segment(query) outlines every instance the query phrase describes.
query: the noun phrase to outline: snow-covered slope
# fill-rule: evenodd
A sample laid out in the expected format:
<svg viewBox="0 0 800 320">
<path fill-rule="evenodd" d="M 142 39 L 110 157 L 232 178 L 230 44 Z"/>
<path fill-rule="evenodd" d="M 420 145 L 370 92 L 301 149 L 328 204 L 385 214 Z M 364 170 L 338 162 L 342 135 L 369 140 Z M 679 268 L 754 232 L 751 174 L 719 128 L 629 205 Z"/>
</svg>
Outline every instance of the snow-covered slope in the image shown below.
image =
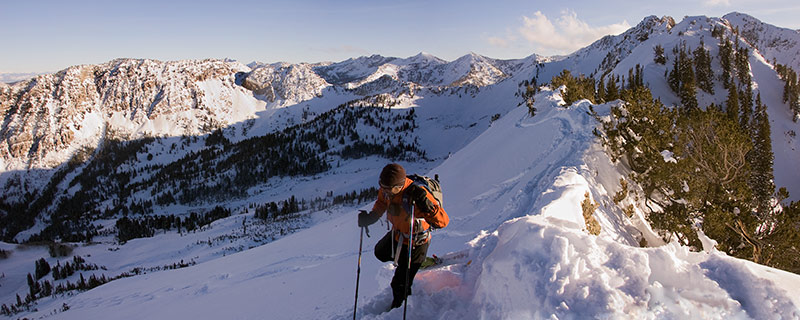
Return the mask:
<svg viewBox="0 0 800 320">
<path fill-rule="evenodd" d="M 794 30 L 786 28 L 782 28 L 764 23 L 753 17 L 746 14 L 733 12 L 722 17 L 729 23 L 731 27 L 738 28 L 741 35 L 749 44 L 758 49 L 765 59 L 771 63 L 775 59 L 778 63 L 790 66 L 795 70 L 800 70 L 800 30 Z"/>
<path fill-rule="evenodd" d="M 637 64 L 644 67 L 644 80 L 667 105 L 679 101 L 663 77 L 675 57 L 670 56 L 666 67 L 653 62 L 653 47 L 660 44 L 668 51 L 682 42 L 692 49 L 703 39 L 714 57 L 719 50 L 710 30 L 715 26 L 731 27 L 725 19 L 691 16 L 676 24 L 671 18 L 649 17 L 625 34 L 606 37 L 570 56 L 545 58 L 534 55 L 520 60 L 496 60 L 471 53 L 450 63 L 424 53 L 409 58 L 363 57 L 342 62 L 298 65 L 253 63 L 249 67 L 225 60 L 166 62 L 123 59 L 99 66 L 76 67 L 20 84 L 0 86 L 0 109 L 4 115 L 0 168 L 42 168 L 38 170 L 0 172 L 4 195 L 21 198 L 33 188 L 12 178 L 23 175 L 43 186 L 79 146 L 98 145 L 102 137 L 166 136 L 145 144 L 110 174 L 131 177 L 94 187 L 71 183 L 87 169 L 79 165 L 53 187 L 61 202 L 118 185 L 136 185 L 96 205 L 104 216 L 92 222 L 104 227 L 92 245 L 76 245 L 73 253 L 106 268 L 82 273 L 112 277 L 139 268 L 146 274 L 112 281 L 89 291 L 45 298 L 15 317 L 73 319 L 97 318 L 132 319 L 147 318 L 336 319 L 352 317 L 358 240 L 355 212 L 372 204 L 340 205 L 302 212 L 283 222 L 266 224 L 254 217 L 252 207 L 298 195 L 303 199 L 344 194 L 374 186 L 381 167 L 390 161 L 379 154 L 349 158 L 331 151 L 323 152 L 331 169 L 317 174 L 273 177 L 226 199 L 156 205 L 152 213 L 185 216 L 219 205 L 233 210 L 233 215 L 194 232 L 160 231 L 152 238 L 134 239 L 121 246 L 114 239 L 117 208 L 137 205 L 168 193 L 176 196 L 190 188 L 216 185 L 245 170 L 209 171 L 229 159 L 243 160 L 268 152 L 236 153 L 246 142 L 296 126 L 301 137 L 338 137 L 325 143 L 327 150 L 341 150 L 359 141 L 397 140 L 419 149 L 400 161 L 411 172 L 441 176 L 451 225 L 435 233 L 430 253 L 461 256 L 456 263 L 419 272 L 410 301 L 411 318 L 469 318 L 800 318 L 800 277 L 729 257 L 716 251 L 692 252 L 676 243 L 665 244 L 651 231 L 638 208 L 630 218 L 611 200 L 625 171 L 612 164 L 591 134 L 596 125 L 585 100 L 566 109 L 557 91 L 546 90 L 535 96 L 537 115 L 531 118 L 521 103 L 522 81 L 536 78 L 541 84 L 565 69 L 599 78 L 607 72 L 624 77 Z M 755 86 L 770 110 L 777 186 L 788 186 L 794 200 L 800 198 L 799 143 L 791 133 L 800 130 L 780 99 L 782 85 L 765 53 L 752 49 L 749 59 Z M 370 250 L 387 226 L 375 224 L 370 238 L 365 238 L 358 315 L 368 319 L 397 319 L 402 311 L 384 312 L 392 296 L 388 288 L 393 269 L 373 258 Z M 15 303 L 15 294 L 27 294 L 26 273 L 32 273 L 35 259 L 44 257 L 52 266 L 72 258 L 51 258 L 45 248 L 0 244 L 10 256 L 0 260 L 0 303 Z M 593 215 L 603 229 L 599 236 L 587 235 L 581 204 L 588 197 L 600 205 Z M 193 167 L 203 168 L 189 177 L 158 179 L 161 170 Z M 365 106 L 378 110 L 379 117 L 350 119 L 341 114 Z M 700 104 L 725 102 L 719 82 L 715 95 L 699 93 Z M 333 118 L 348 126 L 331 126 L 317 134 L 302 131 Z M 42 230 L 49 219 L 42 216 L 32 228 L 18 234 L 22 240 Z M 230 145 L 221 147 L 205 134 L 218 128 Z M 413 119 L 413 125 L 402 131 L 388 122 L 387 118 Z M 163 271 L 182 260 L 195 266 Z M 592 107 L 603 115 L 613 102 Z M 270 163 L 247 168 L 258 172 Z M 78 282 L 78 273 L 66 280 Z M 638 248 L 643 241 L 652 248 Z"/>
<path fill-rule="evenodd" d="M 66 161 L 80 147 L 97 147 L 102 139 L 134 139 L 146 136 L 167 136 L 194 135 L 242 121 L 253 116 L 259 107 L 259 102 L 246 90 L 235 84 L 234 74 L 239 71 L 249 71 L 247 67 L 237 63 L 217 60 L 163 62 L 151 60 L 118 59 L 102 65 L 87 65 L 71 67 L 55 74 L 42 75 L 30 80 L 17 83 L 0 91 L 0 112 L 4 119 L 0 134 L 4 148 L 0 149 L 4 163 L 1 171 L 22 170 L 36 168 L 51 169 Z"/>
<path fill-rule="evenodd" d="M 452 224 L 436 232 L 429 252 L 441 255 L 457 251 L 466 255 L 456 263 L 419 272 L 408 308 L 410 318 L 474 319 L 489 318 L 709 318 L 713 319 L 782 317 L 790 319 L 800 317 L 800 276 L 758 266 L 714 251 L 693 253 L 675 243 L 656 248 L 638 248 L 632 220 L 609 204 L 620 174 L 595 144 L 590 130 L 596 125 L 585 102 L 570 108 L 559 107 L 560 96 L 547 90 L 536 97 L 540 115 L 531 119 L 521 107 L 510 111 L 470 144 L 429 172 L 439 174 L 444 184 L 445 199 Z M 351 318 L 359 234 L 354 209 L 342 209 L 329 219 L 310 228 L 256 248 L 186 268 L 118 280 L 77 295 L 41 301 L 38 312 L 27 315 L 36 318 L 54 313 L 59 319 L 112 318 L 116 319 L 167 318 L 307 319 L 312 318 L 332 319 Z M 365 238 L 357 316 L 366 319 L 395 319 L 402 314 L 401 308 L 383 314 L 392 297 L 388 286 L 393 270 L 372 257 L 371 249 L 383 231 L 378 223 L 372 229 L 372 238 Z M 599 237 L 586 233 L 580 203 L 586 194 L 601 204 L 594 214 L 603 228 Z M 143 249 L 147 238 L 129 244 Z M 235 226 L 241 216 L 229 218 Z M 602 114 L 609 106 L 597 106 Z M 214 228 L 225 228 L 224 222 Z"/>
<path fill-rule="evenodd" d="M 603 79 L 606 83 L 612 74 L 624 80 L 637 65 L 643 69 L 643 81 L 652 91 L 653 95 L 667 105 L 680 105 L 680 99 L 669 87 L 665 76 L 672 67 L 677 55 L 670 51 L 683 45 L 691 51 L 702 44 L 710 53 L 715 76 L 714 95 L 697 89 L 698 106 L 704 107 L 711 104 L 724 105 L 727 98 L 727 91 L 720 80 L 719 42 L 712 34 L 713 28 L 720 28 L 728 39 L 737 39 L 735 29 L 741 34 L 739 46 L 748 49 L 754 95 L 760 94 L 763 103 L 767 106 L 772 128 L 772 140 L 775 157 L 775 182 L 778 187 L 786 187 L 790 193 L 790 201 L 800 200 L 800 166 L 796 165 L 800 155 L 800 141 L 795 137 L 800 130 L 800 122 L 793 122 L 793 115 L 787 103 L 782 100 L 784 83 L 777 75 L 772 61 L 798 69 L 797 63 L 800 56 L 800 32 L 765 24 L 748 15 L 733 13 L 721 18 L 714 18 L 702 16 L 690 16 L 677 23 L 670 17 L 657 18 L 653 16 L 646 18 L 635 27 L 617 36 L 607 36 L 584 48 L 566 57 L 555 59 L 535 68 L 533 72 L 539 83 L 547 81 L 565 69 L 577 74 L 591 75 L 597 80 Z M 654 48 L 659 45 L 666 50 L 667 64 L 657 64 L 654 60 Z"/>
<path fill-rule="evenodd" d="M 291 105 L 311 99 L 322 94 L 322 90 L 326 87 L 330 86 L 324 79 L 320 77 L 312 70 L 312 66 L 307 64 L 300 64 L 296 65 L 285 63 L 265 64 L 251 63 L 250 66 L 253 70 L 245 75 L 243 81 L 242 85 L 246 88 L 254 92 L 260 99 L 272 102 L 279 100 L 285 105 Z"/>
</svg>

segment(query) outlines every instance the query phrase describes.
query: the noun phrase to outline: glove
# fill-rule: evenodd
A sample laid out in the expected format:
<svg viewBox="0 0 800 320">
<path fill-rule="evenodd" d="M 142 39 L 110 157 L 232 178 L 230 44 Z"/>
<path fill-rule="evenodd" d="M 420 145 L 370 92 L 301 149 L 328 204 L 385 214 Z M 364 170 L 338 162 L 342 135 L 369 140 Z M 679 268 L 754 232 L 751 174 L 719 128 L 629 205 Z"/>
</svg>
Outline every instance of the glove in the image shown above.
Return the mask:
<svg viewBox="0 0 800 320">
<path fill-rule="evenodd" d="M 372 212 L 368 212 L 364 210 L 360 210 L 358 216 L 358 226 L 361 227 L 366 227 L 376 222 L 380 217 L 377 213 Z"/>
<path fill-rule="evenodd" d="M 428 199 L 427 194 L 428 194 L 427 190 L 423 187 L 417 185 L 413 185 L 409 189 L 409 196 L 422 211 L 423 213 L 427 213 L 429 214 L 435 212 L 435 207 L 432 202 Z"/>
</svg>

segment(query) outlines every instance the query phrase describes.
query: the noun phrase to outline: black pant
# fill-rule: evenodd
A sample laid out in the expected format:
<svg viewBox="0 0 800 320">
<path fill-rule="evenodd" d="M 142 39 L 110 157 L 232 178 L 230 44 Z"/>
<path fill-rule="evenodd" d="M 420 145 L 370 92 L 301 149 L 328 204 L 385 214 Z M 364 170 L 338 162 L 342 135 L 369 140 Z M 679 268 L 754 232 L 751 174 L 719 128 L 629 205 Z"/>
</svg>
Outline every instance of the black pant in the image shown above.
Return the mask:
<svg viewBox="0 0 800 320">
<path fill-rule="evenodd" d="M 430 241 L 420 245 L 414 246 L 411 252 L 411 267 L 408 274 L 409 280 L 409 285 L 407 289 L 405 288 L 406 272 L 408 265 L 408 246 L 404 244 L 399 254 L 398 266 L 391 282 L 393 297 L 392 308 L 401 307 L 407 295 L 411 294 L 411 287 L 415 275 L 424 261 L 426 256 Z M 385 262 L 394 261 L 394 257 L 392 257 L 392 232 L 390 231 L 375 245 L 375 255 L 380 261 Z M 398 242 L 394 242 L 395 249 Z"/>
</svg>

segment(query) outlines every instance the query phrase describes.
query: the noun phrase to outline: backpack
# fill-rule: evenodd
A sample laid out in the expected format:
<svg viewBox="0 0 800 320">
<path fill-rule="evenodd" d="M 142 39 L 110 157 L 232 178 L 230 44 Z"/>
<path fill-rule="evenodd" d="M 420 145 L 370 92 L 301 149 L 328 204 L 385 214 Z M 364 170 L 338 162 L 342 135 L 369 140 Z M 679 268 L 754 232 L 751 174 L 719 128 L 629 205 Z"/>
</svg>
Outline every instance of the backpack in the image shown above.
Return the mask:
<svg viewBox="0 0 800 320">
<path fill-rule="evenodd" d="M 443 195 L 440 183 L 438 178 L 438 174 L 432 179 L 426 176 L 424 176 L 415 174 L 407 176 L 407 177 L 412 180 L 414 184 L 425 188 L 437 201 L 439 206 L 443 208 Z"/>
</svg>

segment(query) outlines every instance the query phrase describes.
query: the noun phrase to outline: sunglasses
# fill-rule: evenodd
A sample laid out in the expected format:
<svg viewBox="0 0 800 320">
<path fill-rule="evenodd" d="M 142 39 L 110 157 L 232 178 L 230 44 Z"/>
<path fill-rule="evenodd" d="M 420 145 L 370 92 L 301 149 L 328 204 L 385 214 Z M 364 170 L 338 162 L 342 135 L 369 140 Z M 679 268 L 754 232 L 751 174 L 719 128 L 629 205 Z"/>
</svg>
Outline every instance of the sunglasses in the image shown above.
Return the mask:
<svg viewBox="0 0 800 320">
<path fill-rule="evenodd" d="M 397 194 L 398 193 L 402 190 L 403 186 L 404 185 L 386 186 L 384 185 L 379 183 L 381 189 L 385 189 L 384 190 L 393 194 Z"/>
</svg>

